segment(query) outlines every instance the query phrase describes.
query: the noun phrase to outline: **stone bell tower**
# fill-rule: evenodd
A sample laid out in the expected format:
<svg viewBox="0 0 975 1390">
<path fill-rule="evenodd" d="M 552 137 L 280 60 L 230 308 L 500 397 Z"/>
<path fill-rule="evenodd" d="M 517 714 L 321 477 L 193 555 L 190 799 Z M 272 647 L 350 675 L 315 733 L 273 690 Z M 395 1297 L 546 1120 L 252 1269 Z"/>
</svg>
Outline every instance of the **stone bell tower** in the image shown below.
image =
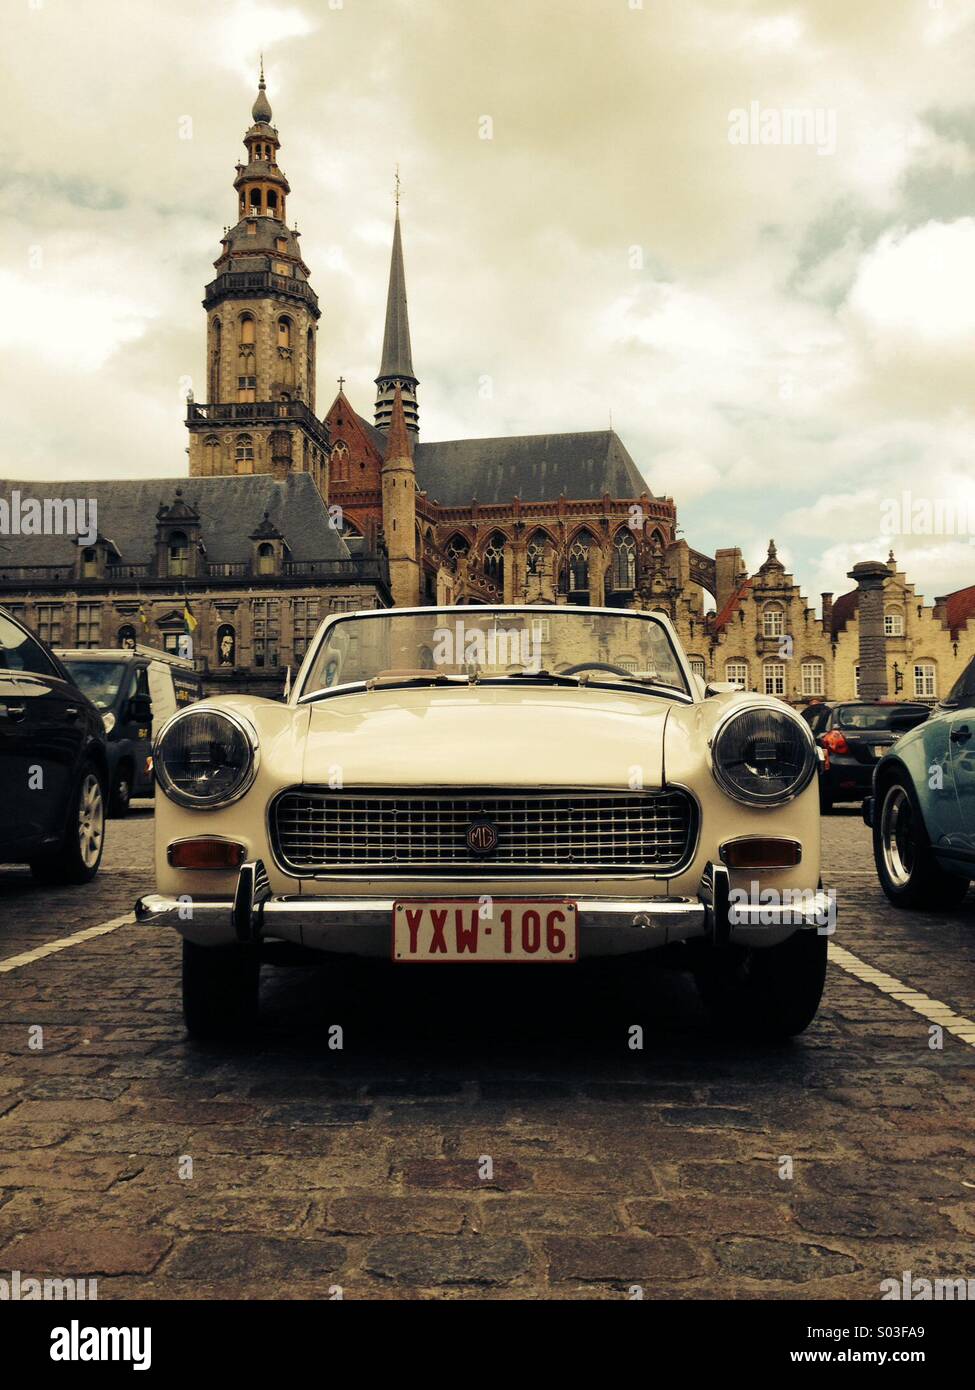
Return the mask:
<svg viewBox="0 0 975 1390">
<path fill-rule="evenodd" d="M 321 312 L 299 249 L 297 231 L 286 224 L 286 206 L 291 186 L 277 162 L 280 143 L 267 96 L 262 64 L 257 97 L 252 108 L 252 124 L 244 135 L 246 162 L 236 165 L 237 223 L 223 235 L 216 278 L 207 285 L 203 302 L 207 315 L 206 402 L 188 402 L 190 475 L 269 473 L 282 478 L 292 471 L 309 472 L 327 497 L 329 443 L 325 425 L 315 417 L 316 336 Z"/>
</svg>

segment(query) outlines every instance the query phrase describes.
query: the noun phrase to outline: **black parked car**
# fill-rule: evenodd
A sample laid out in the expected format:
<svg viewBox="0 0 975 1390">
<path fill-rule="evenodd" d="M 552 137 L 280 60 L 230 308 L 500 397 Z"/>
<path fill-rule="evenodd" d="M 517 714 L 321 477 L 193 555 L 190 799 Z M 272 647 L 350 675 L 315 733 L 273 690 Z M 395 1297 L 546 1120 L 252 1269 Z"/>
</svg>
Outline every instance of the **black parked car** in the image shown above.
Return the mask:
<svg viewBox="0 0 975 1390">
<path fill-rule="evenodd" d="M 72 682 L 64 666 L 44 644 L 5 609 L 0 608 L 0 863 L 29 863 L 35 878 L 44 882 L 85 883 L 97 873 L 103 852 L 108 775 L 104 725 L 95 707 Z"/>
<path fill-rule="evenodd" d="M 836 802 L 861 801 L 871 793 L 874 768 L 879 760 L 902 735 L 926 720 L 931 711 L 927 704 L 911 702 L 889 702 L 846 701 L 814 703 L 802 711 L 824 755 L 820 768 L 820 802 L 823 812 L 829 811 Z"/>
</svg>

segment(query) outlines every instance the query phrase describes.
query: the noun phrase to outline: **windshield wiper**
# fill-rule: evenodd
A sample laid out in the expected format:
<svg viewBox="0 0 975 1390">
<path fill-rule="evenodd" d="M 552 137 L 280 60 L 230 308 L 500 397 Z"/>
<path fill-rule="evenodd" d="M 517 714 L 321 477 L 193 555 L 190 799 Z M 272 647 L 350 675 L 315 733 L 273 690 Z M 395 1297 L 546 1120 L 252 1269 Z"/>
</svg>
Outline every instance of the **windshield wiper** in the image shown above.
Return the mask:
<svg viewBox="0 0 975 1390">
<path fill-rule="evenodd" d="M 481 679 L 485 681 L 542 681 L 558 685 L 577 687 L 584 683 L 579 676 L 553 672 L 546 670 L 533 672 L 493 673 L 489 676 Z"/>
</svg>

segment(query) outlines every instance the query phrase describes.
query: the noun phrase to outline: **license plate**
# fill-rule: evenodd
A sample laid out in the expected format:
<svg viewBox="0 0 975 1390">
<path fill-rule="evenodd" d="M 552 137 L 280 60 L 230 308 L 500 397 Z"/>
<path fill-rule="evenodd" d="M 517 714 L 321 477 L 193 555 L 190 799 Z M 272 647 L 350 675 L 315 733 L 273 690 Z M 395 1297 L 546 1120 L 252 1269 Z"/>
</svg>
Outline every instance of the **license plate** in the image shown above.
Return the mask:
<svg viewBox="0 0 975 1390">
<path fill-rule="evenodd" d="M 577 960 L 577 906 L 575 902 L 483 899 L 437 900 L 404 900 L 393 904 L 393 961 L 404 963 L 571 963 Z"/>
</svg>

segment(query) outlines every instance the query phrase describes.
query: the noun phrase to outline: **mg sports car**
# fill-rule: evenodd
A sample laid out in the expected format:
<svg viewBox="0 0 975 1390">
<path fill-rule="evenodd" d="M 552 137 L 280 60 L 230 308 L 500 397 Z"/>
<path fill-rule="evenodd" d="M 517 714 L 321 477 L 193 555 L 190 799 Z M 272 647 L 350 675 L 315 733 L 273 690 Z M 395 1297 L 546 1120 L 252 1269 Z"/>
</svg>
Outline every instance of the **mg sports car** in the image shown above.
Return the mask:
<svg viewBox="0 0 975 1390">
<path fill-rule="evenodd" d="M 136 906 L 140 920 L 169 924 L 182 936 L 184 1016 L 191 1035 L 210 1036 L 247 1031 L 257 1019 L 260 966 L 284 946 L 308 955 L 376 957 L 390 962 L 408 991 L 417 968 L 576 968 L 605 955 L 629 956 L 635 970 L 658 947 L 695 975 L 705 1002 L 720 1025 L 772 1038 L 796 1034 L 812 1021 L 821 996 L 834 906 L 821 887 L 817 752 L 808 723 L 779 700 L 706 684 L 692 670 L 667 616 L 611 608 L 474 606 L 361 612 L 331 616 L 314 639 L 286 701 L 232 695 L 204 700 L 177 713 L 156 735 L 156 885 Z M 505 971 L 496 971 L 491 987 L 505 991 Z"/>
</svg>

